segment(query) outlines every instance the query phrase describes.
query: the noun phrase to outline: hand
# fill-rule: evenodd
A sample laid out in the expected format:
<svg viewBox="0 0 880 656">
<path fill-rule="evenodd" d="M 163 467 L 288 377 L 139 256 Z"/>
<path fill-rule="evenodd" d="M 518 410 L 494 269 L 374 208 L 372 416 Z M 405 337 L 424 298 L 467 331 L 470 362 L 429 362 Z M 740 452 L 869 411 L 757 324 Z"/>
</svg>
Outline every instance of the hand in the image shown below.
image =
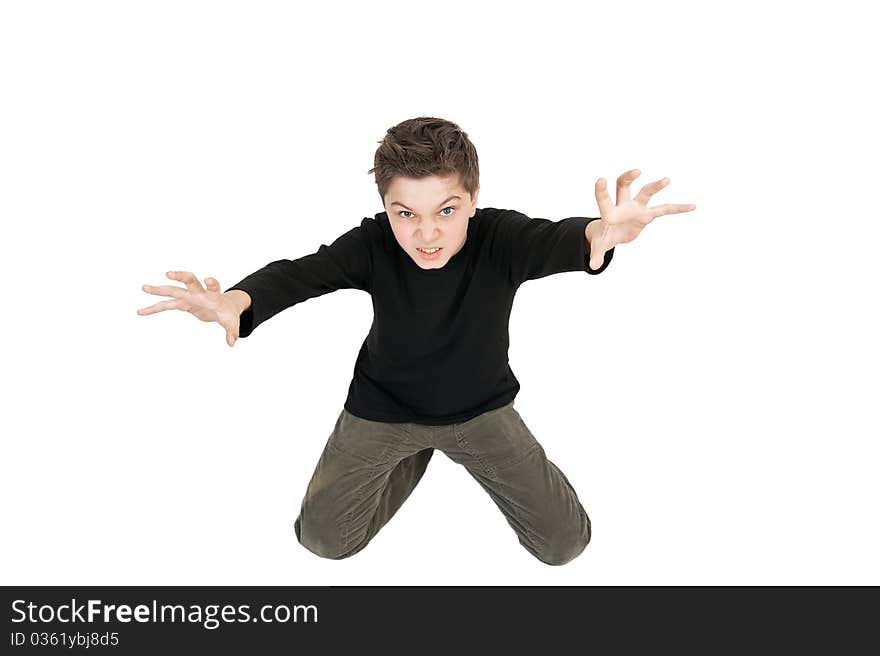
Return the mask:
<svg viewBox="0 0 880 656">
<path fill-rule="evenodd" d="M 617 196 L 616 205 L 612 204 L 604 178 L 598 178 L 595 187 L 595 193 L 601 216 L 600 220 L 590 222 L 587 226 L 586 234 L 590 245 L 590 268 L 599 269 L 604 261 L 604 253 L 618 244 L 630 242 L 636 238 L 643 228 L 655 218 L 662 215 L 692 211 L 697 207 L 692 204 L 667 204 L 648 208 L 647 204 L 651 197 L 670 182 L 667 178 L 644 185 L 634 200 L 630 198 L 630 185 L 640 174 L 639 169 L 633 169 L 621 175 L 617 180 Z"/>
<path fill-rule="evenodd" d="M 214 278 L 205 278 L 205 289 L 193 273 L 182 271 L 170 271 L 165 274 L 171 279 L 180 281 L 186 285 L 186 289 L 175 286 L 157 286 L 143 285 L 142 289 L 149 294 L 172 297 L 175 299 L 163 301 L 137 311 L 139 315 L 148 315 L 167 310 L 176 309 L 187 312 L 204 322 L 217 322 L 226 329 L 226 340 L 231 348 L 239 336 L 240 309 L 232 300 L 221 293 L 219 282 Z"/>
</svg>

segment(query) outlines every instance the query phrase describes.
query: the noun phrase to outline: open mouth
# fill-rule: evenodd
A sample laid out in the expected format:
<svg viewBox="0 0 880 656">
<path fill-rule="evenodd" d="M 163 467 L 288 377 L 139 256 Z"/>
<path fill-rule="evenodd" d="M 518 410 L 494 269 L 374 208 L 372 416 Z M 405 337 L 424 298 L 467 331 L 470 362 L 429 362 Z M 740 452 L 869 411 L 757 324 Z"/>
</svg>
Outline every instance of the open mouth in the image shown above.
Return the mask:
<svg viewBox="0 0 880 656">
<path fill-rule="evenodd" d="M 442 251 L 442 247 L 439 247 L 431 249 L 423 249 L 417 247 L 416 249 L 419 253 L 422 258 L 427 259 L 433 259 L 439 256 L 440 252 Z"/>
</svg>

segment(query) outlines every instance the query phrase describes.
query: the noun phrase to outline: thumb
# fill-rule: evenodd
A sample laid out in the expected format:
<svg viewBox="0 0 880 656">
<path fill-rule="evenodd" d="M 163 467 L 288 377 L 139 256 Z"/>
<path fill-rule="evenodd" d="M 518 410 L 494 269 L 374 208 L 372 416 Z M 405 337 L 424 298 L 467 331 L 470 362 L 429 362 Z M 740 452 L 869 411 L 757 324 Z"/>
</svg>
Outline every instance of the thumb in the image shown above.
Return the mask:
<svg viewBox="0 0 880 656">
<path fill-rule="evenodd" d="M 215 278 L 211 277 L 207 277 L 204 279 L 205 283 L 206 289 L 210 291 L 219 291 L 220 288 L 219 283 Z"/>
<path fill-rule="evenodd" d="M 233 332 L 232 330 L 227 330 L 226 333 L 226 340 L 228 344 L 230 347 L 234 346 L 235 340 L 236 342 L 236 337 Z"/>
<path fill-rule="evenodd" d="M 589 263 L 589 267 L 593 270 L 598 270 L 602 265 L 604 261 L 604 252 L 600 252 L 596 250 L 591 250 Z"/>
</svg>

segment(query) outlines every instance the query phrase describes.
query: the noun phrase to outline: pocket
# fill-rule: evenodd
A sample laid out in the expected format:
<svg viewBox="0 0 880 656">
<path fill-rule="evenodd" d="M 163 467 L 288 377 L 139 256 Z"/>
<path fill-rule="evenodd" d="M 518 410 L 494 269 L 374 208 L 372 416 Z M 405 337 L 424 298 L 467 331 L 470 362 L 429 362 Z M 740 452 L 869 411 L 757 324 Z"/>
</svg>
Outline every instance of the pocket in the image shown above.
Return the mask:
<svg viewBox="0 0 880 656">
<path fill-rule="evenodd" d="M 487 475 L 494 477 L 498 471 L 512 467 L 529 457 L 540 445 L 511 403 L 503 407 L 483 414 L 471 421 L 456 426 L 455 431 L 459 444 L 481 464 Z"/>
<path fill-rule="evenodd" d="M 386 462 L 392 452 L 409 440 L 409 434 L 405 424 L 378 422 L 361 418 L 343 409 L 337 421 L 333 432 L 328 442 L 330 446 L 349 455 L 356 457 L 371 465 L 376 465 Z"/>
</svg>

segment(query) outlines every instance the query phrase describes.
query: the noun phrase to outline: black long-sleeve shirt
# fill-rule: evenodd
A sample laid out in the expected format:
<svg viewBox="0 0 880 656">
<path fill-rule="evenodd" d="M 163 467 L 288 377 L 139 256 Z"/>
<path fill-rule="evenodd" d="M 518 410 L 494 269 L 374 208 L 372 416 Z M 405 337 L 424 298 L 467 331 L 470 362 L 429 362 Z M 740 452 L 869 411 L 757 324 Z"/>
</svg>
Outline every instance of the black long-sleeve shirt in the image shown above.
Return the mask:
<svg viewBox="0 0 880 656">
<path fill-rule="evenodd" d="M 581 271 L 595 275 L 605 270 L 613 257 L 613 248 L 605 253 L 603 265 L 595 271 L 589 268 L 589 246 L 585 237 L 585 225 L 599 218 L 571 217 L 556 221 L 529 217 L 512 209 L 478 208 L 469 220 L 465 245 L 440 269 L 423 269 L 396 243 L 386 211 L 366 219 L 328 245 L 321 244 L 316 252 L 296 259 L 275 260 L 229 288 L 248 292 L 253 304 L 241 314 L 239 337 L 247 337 L 261 323 L 294 304 L 343 288 L 359 289 L 371 294 L 374 313 L 372 326 L 360 349 L 344 406 L 352 414 L 369 420 L 440 425 L 464 422 L 484 412 L 505 405 L 515 398 L 520 386 L 508 363 L 509 318 L 515 293 L 522 282 L 562 272 Z"/>
</svg>

